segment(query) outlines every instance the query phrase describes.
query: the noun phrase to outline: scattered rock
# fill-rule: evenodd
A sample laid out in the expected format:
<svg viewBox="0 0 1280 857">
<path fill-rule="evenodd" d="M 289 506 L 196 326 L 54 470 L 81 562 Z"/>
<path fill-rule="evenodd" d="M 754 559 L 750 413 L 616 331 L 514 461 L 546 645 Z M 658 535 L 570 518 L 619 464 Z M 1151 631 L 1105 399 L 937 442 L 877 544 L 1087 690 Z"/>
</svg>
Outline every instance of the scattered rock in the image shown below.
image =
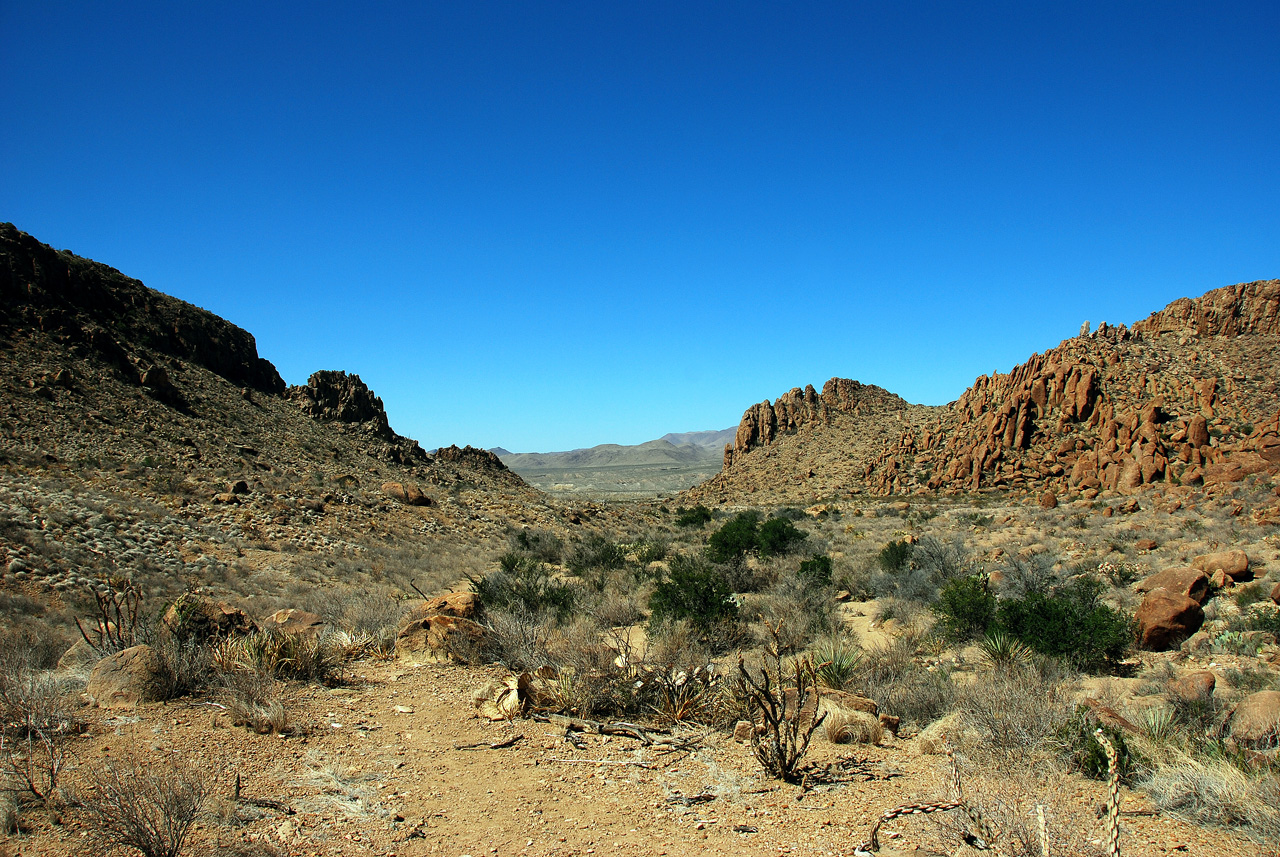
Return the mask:
<svg viewBox="0 0 1280 857">
<path fill-rule="evenodd" d="M 1148 538 L 1145 538 L 1135 541 L 1134 546 L 1137 550 L 1146 551 L 1155 550 L 1158 546 L 1155 540 Z"/>
<path fill-rule="evenodd" d="M 484 627 L 471 620 L 453 616 L 436 615 L 408 623 L 398 634 L 396 644 L 396 654 L 404 660 L 440 663 L 450 662 L 473 663 L 477 661 L 481 647 L 486 636 Z"/>
<path fill-rule="evenodd" d="M 1170 694 L 1180 699 L 1191 702 L 1207 700 L 1212 698 L 1216 685 L 1216 676 L 1208 670 L 1200 670 L 1186 674 L 1170 684 L 1169 689 Z"/>
<path fill-rule="evenodd" d="M 1048 490 L 1040 495 L 1039 502 L 1040 507 L 1047 510 L 1057 508 L 1059 504 L 1057 495 L 1053 490 Z"/>
<path fill-rule="evenodd" d="M 434 501 L 420 490 L 416 485 L 397 482 L 386 482 L 381 487 L 383 493 L 407 505 L 419 507 L 429 507 L 434 505 Z"/>
<path fill-rule="evenodd" d="M 1192 559 L 1192 566 L 1208 574 L 1220 569 L 1227 575 L 1237 581 L 1250 579 L 1249 568 L 1249 558 L 1243 550 L 1232 550 L 1224 552 L 1198 556 Z"/>
<path fill-rule="evenodd" d="M 163 664 L 158 654 L 148 645 L 138 645 L 108 656 L 99 661 L 89 677 L 85 692 L 91 703 L 103 708 L 131 708 L 142 703 L 163 700 L 167 694 L 167 680 Z"/>
<path fill-rule="evenodd" d="M 1280 745 L 1280 691 L 1264 690 L 1252 694 L 1244 698 L 1237 706 L 1231 716 L 1230 727 L 1230 738 L 1237 743 L 1253 749 L 1268 750 Z"/>
<path fill-rule="evenodd" d="M 476 619 L 481 609 L 481 604 L 477 595 L 473 592 L 452 592 L 423 601 L 412 608 L 402 621 L 401 626 L 435 616 L 451 616 L 471 620 Z"/>
<path fill-rule="evenodd" d="M 751 721 L 745 720 L 739 720 L 735 725 L 733 732 L 733 736 L 734 740 L 740 743 L 749 742 L 755 731 L 755 726 Z"/>
<path fill-rule="evenodd" d="M 1197 631 L 1203 623 L 1204 615 L 1200 603 L 1186 595 L 1163 589 L 1155 589 L 1147 594 L 1139 607 L 1135 618 L 1139 627 L 1139 648 L 1151 651 L 1166 651 L 1174 648 Z"/>
<path fill-rule="evenodd" d="M 852 711 L 859 711 L 873 715 L 878 714 L 878 707 L 875 701 L 849 692 L 831 689 L 821 689 L 821 696 L 824 701 L 844 709 Z"/>
</svg>

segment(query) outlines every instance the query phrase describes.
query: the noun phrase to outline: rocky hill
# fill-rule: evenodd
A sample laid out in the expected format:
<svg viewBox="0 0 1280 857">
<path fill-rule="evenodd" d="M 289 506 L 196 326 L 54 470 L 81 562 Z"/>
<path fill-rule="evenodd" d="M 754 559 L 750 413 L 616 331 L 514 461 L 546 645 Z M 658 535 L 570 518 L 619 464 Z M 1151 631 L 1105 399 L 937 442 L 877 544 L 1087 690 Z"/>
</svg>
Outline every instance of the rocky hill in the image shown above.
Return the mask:
<svg viewBox="0 0 1280 857">
<path fill-rule="evenodd" d="M 212 579 L 206 570 L 249 562 L 277 582 L 333 563 L 329 556 L 364 551 L 373 543 L 395 544 L 404 536 L 472 544 L 504 539 L 510 525 L 564 529 L 567 517 L 487 451 L 447 446 L 431 454 L 390 428 L 381 400 L 355 375 L 334 371 L 316 372 L 304 386 L 287 388 L 273 365 L 259 355 L 252 335 L 213 314 L 148 288 L 113 269 L 42 244 L 9 224 L 0 224 L 0 476 L 0 590 L 16 587 L 27 597 L 41 598 L 41 588 L 144 570 L 158 589 L 199 585 Z"/>
<path fill-rule="evenodd" d="M 724 450 L 722 472 L 688 492 L 689 499 L 701 502 L 803 502 L 861 489 L 866 469 L 886 446 L 912 427 L 923 425 L 937 409 L 909 403 L 884 389 L 841 378 L 831 378 L 819 394 L 813 387 L 795 388 L 771 403 L 767 400 L 746 410 L 733 441 Z"/>
<path fill-rule="evenodd" d="M 1131 327 L 1102 325 L 1029 360 L 1008 373 L 981 377 L 954 403 L 938 408 L 913 407 L 881 390 L 862 408 L 839 406 L 841 383 L 860 401 L 868 388 L 853 382 L 829 382 L 822 395 L 794 390 L 774 404 L 755 405 L 743 416 L 734 445 L 726 450 L 724 473 L 690 493 L 696 499 L 796 502 L 861 491 L 883 494 L 935 491 L 969 491 L 992 487 L 1035 492 L 1106 491 L 1133 493 L 1151 485 L 1167 488 L 1237 481 L 1251 473 L 1280 469 L 1280 281 L 1268 280 L 1216 289 L 1195 300 L 1183 298 Z"/>
</svg>

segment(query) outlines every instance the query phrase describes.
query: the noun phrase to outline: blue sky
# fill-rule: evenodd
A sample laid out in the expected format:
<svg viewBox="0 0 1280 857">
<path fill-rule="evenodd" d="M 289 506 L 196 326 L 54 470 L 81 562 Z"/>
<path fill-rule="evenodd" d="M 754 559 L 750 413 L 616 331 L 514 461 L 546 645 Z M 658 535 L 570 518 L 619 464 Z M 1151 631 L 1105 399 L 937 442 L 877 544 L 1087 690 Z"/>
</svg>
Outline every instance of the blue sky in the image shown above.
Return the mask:
<svg viewBox="0 0 1280 857">
<path fill-rule="evenodd" d="M 837 375 L 883 386 L 916 403 L 952 401 L 978 375 L 1009 368 L 1075 333 L 1082 321 L 1133 322 L 1179 297 L 1280 273 L 1280 10 L 1275 3 L 450 3 L 0 3 L 0 216 L 48 243 L 98 260 L 247 327 L 290 384 L 323 367 L 357 372 L 384 399 L 394 428 L 431 446 L 456 443 L 540 452 L 734 425 L 749 404 Z"/>
</svg>

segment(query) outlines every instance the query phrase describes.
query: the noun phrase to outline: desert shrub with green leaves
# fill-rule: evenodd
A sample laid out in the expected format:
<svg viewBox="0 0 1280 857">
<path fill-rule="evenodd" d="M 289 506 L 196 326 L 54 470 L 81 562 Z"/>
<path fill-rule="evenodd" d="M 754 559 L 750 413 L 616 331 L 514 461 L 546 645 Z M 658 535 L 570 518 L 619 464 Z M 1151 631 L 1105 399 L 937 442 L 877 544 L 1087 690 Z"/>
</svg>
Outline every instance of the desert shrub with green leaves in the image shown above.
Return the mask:
<svg viewBox="0 0 1280 857">
<path fill-rule="evenodd" d="M 566 559 L 566 566 L 572 573 L 581 576 L 593 571 L 619 569 L 626 563 L 626 553 L 620 544 L 601 535 L 592 534 L 580 541 L 570 550 Z"/>
<path fill-rule="evenodd" d="M 650 627 L 657 628 L 668 622 L 685 620 L 704 633 L 720 625 L 737 621 L 739 607 L 732 597 L 733 592 L 723 573 L 713 565 L 695 557 L 677 555 L 671 559 L 668 573 L 658 582 L 649 604 L 651 613 Z"/>
<path fill-rule="evenodd" d="M 750 553 L 764 558 L 787 555 L 796 549 L 807 537 L 805 533 L 797 528 L 787 517 L 774 517 L 762 522 L 760 514 L 755 511 L 746 511 L 735 516 L 709 537 L 706 552 L 709 559 L 719 563 L 738 563 Z"/>
<path fill-rule="evenodd" d="M 1078 669 L 1090 672 L 1115 670 L 1134 644 L 1134 633 L 1132 619 L 1100 601 L 1103 584 L 1094 578 L 1079 577 L 1046 593 L 1034 592 L 1023 598 L 1000 602 L 997 611 L 997 626 L 1041 654 L 1065 660 Z"/>
<path fill-rule="evenodd" d="M 832 585 L 832 575 L 833 563 L 829 556 L 822 554 L 817 554 L 809 559 L 801 561 L 797 573 L 800 578 L 807 584 L 824 587 Z"/>
<path fill-rule="evenodd" d="M 676 525 L 682 527 L 700 527 L 710 522 L 713 516 L 711 510 L 701 503 L 691 508 L 682 508 L 677 509 Z"/>
<path fill-rule="evenodd" d="M 956 641 L 966 641 L 984 636 L 996 618 L 996 597 L 988 591 L 985 575 L 976 574 L 953 579 L 943 587 L 932 609 L 938 617 L 944 633 L 950 639 Z"/>
<path fill-rule="evenodd" d="M 546 614 L 559 621 L 566 619 L 578 605 L 579 585 L 556 578 L 544 564 L 530 556 L 510 552 L 501 557 L 499 569 L 471 580 L 471 586 L 487 610 L 522 611 L 535 615 Z"/>
</svg>

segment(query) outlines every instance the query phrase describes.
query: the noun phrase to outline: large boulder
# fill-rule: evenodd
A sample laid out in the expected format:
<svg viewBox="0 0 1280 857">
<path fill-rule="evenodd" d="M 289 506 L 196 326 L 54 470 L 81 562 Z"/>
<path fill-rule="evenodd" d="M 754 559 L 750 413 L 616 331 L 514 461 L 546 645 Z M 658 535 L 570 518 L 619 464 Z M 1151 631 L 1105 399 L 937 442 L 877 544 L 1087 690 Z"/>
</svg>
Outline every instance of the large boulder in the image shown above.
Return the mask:
<svg viewBox="0 0 1280 857">
<path fill-rule="evenodd" d="M 1209 595 L 1209 581 L 1205 572 L 1194 568 L 1182 568 L 1167 569 L 1138 582 L 1134 588 L 1138 593 L 1145 593 L 1160 589 L 1164 589 L 1190 598 L 1203 605 Z"/>
<path fill-rule="evenodd" d="M 1216 675 L 1209 670 L 1197 670 L 1182 676 L 1170 684 L 1168 689 L 1170 694 L 1179 699 L 1189 702 L 1205 701 L 1212 698 L 1216 685 Z"/>
<path fill-rule="evenodd" d="M 1142 649 L 1154 651 L 1166 651 L 1174 648 L 1197 631 L 1204 622 L 1204 614 L 1200 604 L 1188 596 L 1164 589 L 1157 589 L 1148 593 L 1139 607 L 1135 618 L 1139 628 L 1139 644 Z"/>
<path fill-rule="evenodd" d="M 286 634 L 305 637 L 313 637 L 321 635 L 327 626 L 326 621 L 320 616 L 310 612 L 292 608 L 286 608 L 274 612 L 263 621 L 263 628 L 276 630 Z"/>
<path fill-rule="evenodd" d="M 416 485 L 397 482 L 386 482 L 381 487 L 383 493 L 390 497 L 410 506 L 427 507 L 431 506 L 435 503 L 431 498 L 423 493 Z"/>
<path fill-rule="evenodd" d="M 251 633 L 258 630 L 256 623 L 243 611 L 228 604 L 187 592 L 178 598 L 162 617 L 161 624 L 163 633 L 169 634 L 181 641 L 202 644 Z"/>
<path fill-rule="evenodd" d="M 397 637 L 396 654 L 403 660 L 415 662 L 441 663 L 450 662 L 473 663 L 477 661 L 486 636 L 485 628 L 473 620 L 452 616 L 436 615 L 410 622 L 402 628 Z"/>
<path fill-rule="evenodd" d="M 1250 579 L 1252 575 L 1249 572 L 1249 558 L 1242 549 L 1198 556 L 1192 559 L 1192 566 L 1208 575 L 1218 570 L 1222 570 L 1226 575 L 1237 581 Z"/>
<path fill-rule="evenodd" d="M 1267 750 L 1280 746 L 1280 691 L 1269 690 L 1254 693 L 1246 697 L 1239 703 L 1231 716 L 1230 727 L 1230 738 L 1238 744 L 1254 749 Z"/>
<path fill-rule="evenodd" d="M 162 661 L 154 649 L 146 645 L 138 645 L 108 656 L 100 660 L 94 668 L 87 682 L 85 693 L 93 704 L 103 708 L 131 708 L 141 703 L 157 701 L 166 698 L 168 687 L 168 677 Z"/>
<path fill-rule="evenodd" d="M 481 605 L 478 597 L 474 592 L 453 592 L 438 596 L 419 603 L 412 608 L 402 621 L 401 626 L 433 616 L 452 616 L 472 620 L 479 616 Z"/>
</svg>

